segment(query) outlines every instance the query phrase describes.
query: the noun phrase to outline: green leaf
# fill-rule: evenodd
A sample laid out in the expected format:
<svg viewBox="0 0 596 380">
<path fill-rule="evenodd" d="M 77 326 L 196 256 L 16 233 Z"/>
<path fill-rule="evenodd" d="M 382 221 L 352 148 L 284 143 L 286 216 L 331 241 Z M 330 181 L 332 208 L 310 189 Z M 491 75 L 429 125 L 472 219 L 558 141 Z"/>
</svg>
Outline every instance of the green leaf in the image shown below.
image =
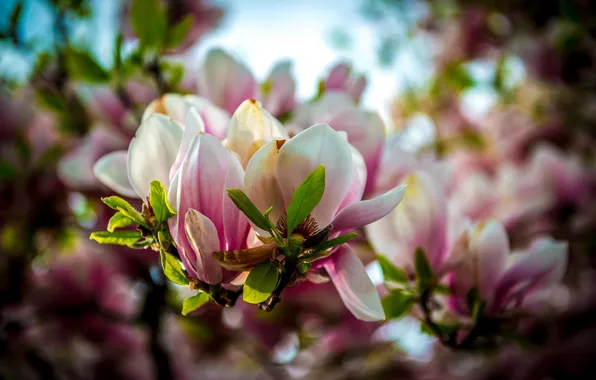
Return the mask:
<svg viewBox="0 0 596 380">
<path fill-rule="evenodd" d="M 349 233 L 347 234 L 341 235 L 322 244 L 317 248 L 317 251 L 324 251 L 326 250 L 345 243 L 358 236 L 357 235 L 356 233 Z"/>
<path fill-rule="evenodd" d="M 166 19 L 164 11 L 161 9 L 159 0 L 133 0 L 132 3 L 130 17 L 130 22 L 133 30 L 143 46 L 150 47 L 160 46 L 164 40 L 166 29 Z"/>
<path fill-rule="evenodd" d="M 208 302 L 209 302 L 210 298 L 209 294 L 201 291 L 196 294 L 187 298 L 183 300 L 182 315 L 185 316 L 199 308 Z"/>
<path fill-rule="evenodd" d="M 124 230 L 122 231 L 109 232 L 107 231 L 95 232 L 90 235 L 90 239 L 95 241 L 101 244 L 110 244 L 127 246 L 131 247 L 131 246 L 142 238 L 140 231 Z"/>
<path fill-rule="evenodd" d="M 258 227 L 264 230 L 269 231 L 270 227 L 268 220 L 257 208 L 241 189 L 226 189 L 229 197 L 240 210 Z"/>
<path fill-rule="evenodd" d="M 130 248 L 137 249 L 143 249 L 147 248 L 152 245 L 155 241 L 153 237 L 148 237 L 148 238 L 133 243 L 129 245 Z"/>
<path fill-rule="evenodd" d="M 188 285 L 189 282 L 185 275 L 182 267 L 179 261 L 172 255 L 168 253 L 161 249 L 160 252 L 160 259 L 163 271 L 167 278 L 172 282 L 179 285 Z"/>
<path fill-rule="evenodd" d="M 109 232 L 113 232 L 118 228 L 126 227 L 134 223 L 134 221 L 120 212 L 118 211 L 109 220 L 107 229 Z"/>
<path fill-rule="evenodd" d="M 378 260 L 384 276 L 385 281 L 390 281 L 398 283 L 408 283 L 408 278 L 404 271 L 397 267 L 392 264 L 385 256 L 381 255 L 377 255 Z"/>
<path fill-rule="evenodd" d="M 153 180 L 150 185 L 150 203 L 157 220 L 161 222 L 166 221 L 172 216 L 176 215 L 176 211 L 172 208 L 168 201 L 168 197 L 167 192 L 163 184 L 157 180 Z"/>
<path fill-rule="evenodd" d="M 90 53 L 73 49 L 68 49 L 66 52 L 66 66 L 69 74 L 75 79 L 96 83 L 102 83 L 108 81 L 110 78 L 109 72 L 104 69 L 90 54 Z"/>
<path fill-rule="evenodd" d="M 191 15 L 187 15 L 177 24 L 170 29 L 167 36 L 166 47 L 171 48 L 175 48 L 183 42 L 191 28 L 193 23 L 193 18 Z"/>
<path fill-rule="evenodd" d="M 415 303 L 415 301 L 412 296 L 403 292 L 399 291 L 392 291 L 391 293 L 382 299 L 382 305 L 387 319 L 396 319 L 401 317 L 409 312 Z"/>
<path fill-rule="evenodd" d="M 323 196 L 325 188 L 325 170 L 324 165 L 320 165 L 308 175 L 304 181 L 299 185 L 291 199 L 287 212 L 287 232 L 286 236 L 290 236 L 295 227 L 306 218 L 318 204 Z"/>
<path fill-rule="evenodd" d="M 433 281 L 433 273 L 432 268 L 424 252 L 421 248 L 417 248 L 415 252 L 415 268 L 418 282 L 421 289 L 425 289 L 431 285 Z"/>
<path fill-rule="evenodd" d="M 119 211 L 124 215 L 128 217 L 138 224 L 145 226 L 147 226 L 147 223 L 140 213 L 135 209 L 129 203 L 123 199 L 117 196 L 108 197 L 102 198 L 102 202 L 114 210 Z"/>
<path fill-rule="evenodd" d="M 257 304 L 266 300 L 274 290 L 278 282 L 279 274 L 277 267 L 271 261 L 266 261 L 254 267 L 250 272 L 244 284 L 243 298 L 246 303 Z"/>
</svg>

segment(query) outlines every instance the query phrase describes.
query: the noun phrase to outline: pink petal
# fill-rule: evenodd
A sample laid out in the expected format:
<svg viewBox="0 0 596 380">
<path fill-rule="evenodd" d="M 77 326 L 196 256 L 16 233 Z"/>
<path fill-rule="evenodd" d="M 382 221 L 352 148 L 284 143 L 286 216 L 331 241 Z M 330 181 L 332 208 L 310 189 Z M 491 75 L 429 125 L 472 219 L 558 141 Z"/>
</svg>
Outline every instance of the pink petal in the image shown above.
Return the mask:
<svg viewBox="0 0 596 380">
<path fill-rule="evenodd" d="M 508 237 L 503 225 L 493 219 L 481 227 L 470 240 L 469 250 L 471 255 L 477 259 L 477 271 L 479 289 L 482 295 L 486 298 L 493 294 L 498 280 L 505 268 L 506 262 L 510 252 Z"/>
<path fill-rule="evenodd" d="M 171 180 L 177 171 L 185 157 L 192 140 L 197 134 L 205 132 L 205 125 L 199 113 L 195 107 L 191 107 L 186 114 L 186 119 L 182 137 L 174 164 L 171 166 L 169 174 Z"/>
<path fill-rule="evenodd" d="M 344 304 L 352 313 L 357 318 L 364 321 L 375 321 L 384 320 L 385 316 L 377 290 L 367 274 L 363 264 L 348 245 L 342 245 L 324 265 Z"/>
<path fill-rule="evenodd" d="M 237 61 L 227 53 L 220 49 L 213 49 L 208 54 L 205 62 L 199 72 L 198 79 L 198 90 L 200 94 L 230 113 L 233 113 L 236 109 L 244 100 L 256 97 L 258 88 L 255 80 L 252 74 L 247 67 Z"/>
<path fill-rule="evenodd" d="M 322 164 L 325 168 L 326 182 L 324 194 L 320 202 L 311 213 L 314 218 L 321 227 L 328 225 L 333 219 L 342 201 L 348 192 L 350 186 L 352 174 L 352 156 L 349 143 L 338 133 L 325 124 L 318 124 L 299 133 L 283 145 L 279 151 L 277 166 L 277 176 L 282 192 L 285 204 L 289 204 L 295 190 L 313 170 Z"/>
<path fill-rule="evenodd" d="M 361 200 L 364 192 L 365 186 L 367 182 L 367 177 L 366 166 L 361 154 L 353 147 L 351 147 L 353 168 L 352 178 L 349 190 L 339 207 L 340 211 L 347 206 L 353 203 Z"/>
<path fill-rule="evenodd" d="M 401 185 L 386 193 L 373 199 L 353 203 L 342 210 L 338 213 L 332 223 L 335 231 L 343 233 L 372 223 L 384 217 L 394 210 L 403 198 L 406 187 L 405 185 Z"/>
<path fill-rule="evenodd" d="M 292 110 L 295 106 L 295 94 L 296 84 L 291 72 L 293 64 L 289 61 L 281 61 L 275 65 L 264 84 L 261 87 L 261 91 L 260 98 L 265 108 L 274 115 L 278 116 Z"/>
<path fill-rule="evenodd" d="M 560 242 L 556 242 L 549 238 L 543 238 L 535 241 L 526 254 L 518 254 L 513 257 L 515 261 L 508 270 L 504 272 L 496 286 L 494 309 L 498 309 L 505 306 L 514 298 L 521 300 L 526 296 L 533 292 L 555 284 L 561 280 L 566 270 L 568 257 L 567 250 L 567 243 Z"/>
<path fill-rule="evenodd" d="M 246 248 L 247 244 L 247 238 L 250 228 L 248 220 L 244 214 L 240 211 L 228 196 L 224 193 L 223 204 L 223 220 L 226 246 L 225 247 L 226 250 L 232 250 Z M 226 178 L 225 183 L 225 188 L 243 188 L 244 172 L 240 163 L 237 158 L 232 156 Z"/>
<path fill-rule="evenodd" d="M 212 252 L 220 250 L 220 244 L 217 230 L 211 220 L 199 212 L 193 209 L 189 209 L 185 215 L 184 228 L 188 243 L 196 256 L 196 271 L 198 275 L 198 279 L 206 282 L 210 284 L 219 284 L 222 280 L 222 269 Z"/>
</svg>

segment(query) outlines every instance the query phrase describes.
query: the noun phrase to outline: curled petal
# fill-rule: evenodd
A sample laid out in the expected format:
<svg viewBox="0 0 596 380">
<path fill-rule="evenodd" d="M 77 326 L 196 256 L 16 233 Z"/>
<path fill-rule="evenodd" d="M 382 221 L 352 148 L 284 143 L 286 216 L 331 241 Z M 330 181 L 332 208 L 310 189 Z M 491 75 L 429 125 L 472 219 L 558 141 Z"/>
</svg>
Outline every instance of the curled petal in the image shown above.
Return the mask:
<svg viewBox="0 0 596 380">
<path fill-rule="evenodd" d="M 355 229 L 372 223 L 384 217 L 394 210 L 403 198 L 406 187 L 405 185 L 401 185 L 386 193 L 373 199 L 356 202 L 348 206 L 339 212 L 332 223 L 334 227 L 335 231 L 346 231 Z"/>
<path fill-rule="evenodd" d="M 157 114 L 152 114 L 143 122 L 129 145 L 127 165 L 129 180 L 138 195 L 143 199 L 149 195 L 150 183 L 154 180 L 159 180 L 168 188 L 170 183 L 169 176 L 170 169 L 175 160 L 182 136 L 182 127 L 177 123 L 165 116 Z"/>
<path fill-rule="evenodd" d="M 138 196 L 129 181 L 126 165 L 127 161 L 127 151 L 115 151 L 104 156 L 96 162 L 93 168 L 93 173 L 100 182 L 120 194 L 127 197 L 137 198 Z"/>
<path fill-rule="evenodd" d="M 220 246 L 217 230 L 211 220 L 199 212 L 193 209 L 189 209 L 185 216 L 184 227 L 187 240 L 196 258 L 196 264 L 195 266 L 199 279 L 210 284 L 219 284 L 222 280 L 222 270 L 213 253 L 219 250 Z M 185 250 L 187 256 L 190 253 Z"/>
<path fill-rule="evenodd" d="M 352 155 L 350 146 L 343 136 L 325 124 L 317 124 L 299 133 L 283 145 L 279 151 L 279 155 L 277 163 L 277 175 L 285 204 L 289 204 L 295 190 L 310 173 L 321 164 L 325 167 L 326 178 L 324 195 L 311 214 L 320 226 L 326 226 L 332 221 L 342 201 L 348 192 L 352 178 Z"/>
<path fill-rule="evenodd" d="M 377 290 L 368 275 L 362 263 L 348 245 L 342 245 L 325 264 L 324 266 L 345 305 L 352 313 L 357 318 L 364 321 L 375 321 L 384 320 L 385 316 Z"/>
<path fill-rule="evenodd" d="M 260 102 L 250 99 L 243 102 L 238 108 L 232 117 L 228 130 L 227 143 L 228 148 L 237 153 L 244 168 L 252 156 L 260 147 L 273 138 L 278 139 L 287 139 L 288 135 L 281 123 L 270 114 L 267 110 L 263 109 Z"/>
</svg>

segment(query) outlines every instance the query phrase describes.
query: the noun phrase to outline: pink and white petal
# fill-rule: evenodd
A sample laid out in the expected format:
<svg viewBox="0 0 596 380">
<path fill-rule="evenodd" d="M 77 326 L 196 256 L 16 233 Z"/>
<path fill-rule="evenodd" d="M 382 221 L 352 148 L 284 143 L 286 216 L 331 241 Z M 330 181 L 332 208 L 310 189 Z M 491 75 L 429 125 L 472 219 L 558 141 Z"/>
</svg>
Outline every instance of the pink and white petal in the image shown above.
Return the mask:
<svg viewBox="0 0 596 380">
<path fill-rule="evenodd" d="M 349 76 L 351 72 L 351 66 L 344 62 L 340 62 L 332 67 L 325 81 L 325 86 L 326 90 L 343 90 L 346 86 Z"/>
<path fill-rule="evenodd" d="M 151 114 L 141 125 L 137 131 L 136 135 L 131 141 L 128 151 L 127 167 L 129 180 L 136 193 L 143 199 L 149 196 L 150 182 L 154 180 L 160 180 L 167 189 L 170 183 L 169 176 L 170 169 L 175 160 L 182 136 L 182 127 L 167 117 L 159 114 Z"/>
<path fill-rule="evenodd" d="M 385 316 L 379 295 L 376 288 L 367 273 L 363 264 L 348 245 L 342 245 L 324 265 L 343 302 L 356 318 L 365 321 L 375 321 L 384 320 Z"/>
<path fill-rule="evenodd" d="M 373 223 L 391 213 L 403 198 L 407 186 L 401 185 L 386 193 L 370 200 L 360 201 L 354 203 L 346 207 L 338 213 L 332 223 L 336 232 L 343 233 Z"/>
<path fill-rule="evenodd" d="M 509 269 L 504 272 L 497 284 L 495 294 L 495 301 L 491 308 L 498 309 L 504 307 L 510 302 L 512 298 L 522 299 L 529 294 L 536 291 L 552 285 L 562 279 L 567 267 L 568 256 L 567 252 L 568 248 L 567 243 L 563 242 L 556 242 L 550 239 L 540 239 L 534 243 L 527 253 L 521 253 L 513 255 L 512 259 L 514 262 Z"/>
<path fill-rule="evenodd" d="M 225 240 L 222 211 L 222 204 L 225 193 L 225 180 L 231 156 L 218 139 L 208 134 L 199 134 L 194 137 L 180 168 L 178 213 L 184 216 L 189 208 L 195 209 L 211 220 L 215 226 L 221 242 Z"/>
<path fill-rule="evenodd" d="M 129 181 L 126 164 L 127 164 L 127 151 L 115 151 L 104 156 L 96 162 L 93 168 L 93 172 L 95 176 L 101 183 L 115 191 L 121 195 L 132 198 L 137 198 L 139 197 Z"/>
<path fill-rule="evenodd" d="M 210 284 L 217 284 L 222 282 L 222 270 L 213 253 L 220 250 L 220 244 L 217 229 L 210 219 L 198 211 L 190 208 L 185 215 L 185 232 L 189 245 L 196 254 L 196 270 L 199 279 Z"/>
<path fill-rule="evenodd" d="M 223 219 L 225 239 L 225 250 L 233 250 L 246 248 L 247 244 L 247 237 L 250 229 L 250 225 L 246 216 L 240 211 L 229 197 L 224 192 L 223 199 Z M 240 163 L 236 157 L 231 156 L 229 166 L 225 181 L 225 188 L 243 188 L 244 172 Z"/>
<path fill-rule="evenodd" d="M 205 124 L 205 132 L 213 135 L 222 141 L 226 136 L 228 125 L 230 120 L 230 116 L 228 112 L 212 103 L 207 99 L 194 95 L 187 95 L 186 99 L 190 107 L 195 107 L 201 116 Z"/>
<path fill-rule="evenodd" d="M 364 193 L 365 186 L 367 182 L 367 174 L 366 165 L 362 156 L 353 146 L 351 146 L 352 156 L 352 167 L 353 171 L 352 178 L 349 190 L 338 209 L 340 211 L 347 206 L 353 203 L 361 200 Z"/>
<path fill-rule="evenodd" d="M 288 135 L 281 123 L 276 119 L 266 110 L 262 108 L 261 103 L 252 99 L 244 101 L 238 108 L 233 115 L 229 125 L 227 139 L 227 148 L 237 153 L 244 168 L 252 156 L 261 146 L 272 138 L 279 139 L 287 139 Z"/>
<path fill-rule="evenodd" d="M 292 62 L 285 60 L 277 63 L 273 68 L 266 81 L 261 87 L 260 97 L 265 109 L 277 116 L 292 110 L 296 106 L 295 95 L 296 83 L 292 73 Z"/>
<path fill-rule="evenodd" d="M 432 179 L 424 173 L 417 173 L 407 177 L 404 183 L 408 185 L 405 191 L 403 200 L 390 215 L 396 228 L 393 232 L 397 240 L 409 255 L 413 256 L 417 248 L 422 248 L 426 254 L 435 271 L 439 269 L 447 253 L 447 238 L 446 201 L 440 190 L 434 187 Z"/>
<path fill-rule="evenodd" d="M 252 74 L 247 67 L 242 64 L 221 49 L 212 49 L 208 54 L 206 59 L 198 75 L 198 88 L 199 94 L 205 97 L 215 104 L 232 114 L 236 109 L 244 100 L 256 97 L 258 89 L 257 84 Z"/>
<path fill-rule="evenodd" d="M 510 252 L 508 237 L 506 232 L 502 224 L 495 220 L 491 220 L 484 224 L 479 225 L 473 232 L 469 242 L 469 255 L 473 256 L 477 266 L 476 271 L 479 289 L 482 296 L 486 299 L 494 294 L 496 284 L 505 268 L 507 259 Z"/>
<path fill-rule="evenodd" d="M 271 219 L 275 224 L 284 213 L 286 209 L 276 173 L 277 162 L 279 154 L 278 141 L 272 140 L 265 145 L 254 154 L 247 165 L 246 172 L 244 179 L 244 192 L 261 212 L 265 212 L 269 207 L 273 207 L 270 216 Z M 265 232 L 253 226 L 261 234 L 266 234 Z"/>
<path fill-rule="evenodd" d="M 343 136 L 325 124 L 317 124 L 301 132 L 285 143 L 280 149 L 277 164 L 277 175 L 285 204 L 288 205 L 291 200 L 295 190 L 313 170 L 322 164 L 325 168 L 326 177 L 324 194 L 320 202 L 312 212 L 312 216 L 320 226 L 326 226 L 332 221 L 340 205 L 348 192 L 352 179 L 352 155 L 350 146 Z"/>
<path fill-rule="evenodd" d="M 199 113 L 195 107 L 191 107 L 186 114 L 186 120 L 184 130 L 175 161 L 169 171 L 170 180 L 178 170 L 186 154 L 192 140 L 197 134 L 205 132 L 205 125 Z"/>
</svg>

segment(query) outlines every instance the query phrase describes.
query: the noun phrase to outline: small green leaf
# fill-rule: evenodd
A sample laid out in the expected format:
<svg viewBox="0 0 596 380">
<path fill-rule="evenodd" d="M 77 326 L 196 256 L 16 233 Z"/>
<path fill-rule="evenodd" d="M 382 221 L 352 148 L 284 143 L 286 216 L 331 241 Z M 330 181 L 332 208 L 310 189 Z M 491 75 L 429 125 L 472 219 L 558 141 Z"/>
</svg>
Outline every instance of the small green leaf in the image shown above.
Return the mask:
<svg viewBox="0 0 596 380">
<path fill-rule="evenodd" d="M 66 66 L 69 74 L 75 79 L 96 83 L 102 83 L 108 81 L 110 78 L 109 72 L 104 69 L 90 54 L 90 53 L 73 49 L 66 49 Z"/>
<path fill-rule="evenodd" d="M 298 263 L 297 268 L 299 272 L 303 274 L 307 273 L 310 269 L 312 264 L 308 262 L 307 262 L 302 261 Z"/>
<path fill-rule="evenodd" d="M 341 235 L 322 244 L 317 248 L 317 252 L 324 251 L 339 245 L 346 243 L 357 236 L 357 234 L 355 233 L 349 233 L 347 234 Z"/>
<path fill-rule="evenodd" d="M 167 192 L 163 184 L 157 180 L 153 180 L 150 185 L 150 203 L 154 214 L 158 221 L 162 222 L 177 214 L 171 206 L 168 201 L 168 197 Z"/>
<path fill-rule="evenodd" d="M 421 289 L 425 289 L 431 285 L 433 281 L 433 273 L 432 268 L 424 252 L 421 248 L 417 248 L 415 252 L 415 268 L 418 282 Z"/>
<path fill-rule="evenodd" d="M 387 319 L 396 319 L 401 317 L 409 312 L 415 303 L 415 301 L 412 296 L 403 292 L 399 291 L 392 291 L 391 293 L 382 299 L 382 305 Z"/>
<path fill-rule="evenodd" d="M 323 165 L 320 165 L 308 175 L 304 181 L 299 185 L 291 199 L 287 212 L 287 236 L 290 236 L 295 227 L 306 218 L 318 204 L 323 196 L 325 188 L 325 169 Z"/>
<path fill-rule="evenodd" d="M 148 226 L 145 220 L 139 212 L 135 209 L 129 203 L 123 199 L 117 196 L 108 197 L 102 198 L 102 202 L 111 208 L 120 212 L 131 219 L 136 223 L 144 226 Z"/>
<path fill-rule="evenodd" d="M 101 244 L 112 244 L 117 245 L 130 246 L 129 247 L 141 239 L 142 239 L 141 233 L 137 231 L 127 230 L 110 232 L 107 231 L 95 232 L 90 235 L 90 239 L 95 241 Z"/>
<path fill-rule="evenodd" d="M 385 256 L 381 255 L 377 255 L 378 260 L 384 276 L 385 281 L 389 281 L 399 283 L 408 283 L 408 278 L 404 271 L 398 268 L 391 263 Z"/>
<path fill-rule="evenodd" d="M 226 189 L 229 197 L 240 210 L 258 227 L 264 230 L 269 231 L 270 227 L 268 220 L 257 208 L 241 189 Z"/>
<path fill-rule="evenodd" d="M 179 261 L 172 255 L 168 253 L 161 249 L 160 252 L 160 259 L 163 271 L 167 278 L 172 282 L 179 285 L 188 285 L 189 282 L 185 275 L 182 267 Z"/>
<path fill-rule="evenodd" d="M 166 46 L 169 48 L 175 48 L 183 42 L 191 28 L 193 23 L 193 18 L 191 15 L 187 15 L 184 19 L 170 29 L 167 37 Z"/>
<path fill-rule="evenodd" d="M 196 294 L 187 298 L 183 300 L 182 315 L 185 316 L 199 308 L 208 302 L 209 302 L 210 298 L 209 294 L 201 291 Z"/>
<path fill-rule="evenodd" d="M 118 211 L 109 219 L 107 230 L 110 232 L 114 232 L 116 228 L 120 228 L 129 226 L 130 225 L 135 223 L 132 219 L 126 216 L 119 211 Z"/>
<path fill-rule="evenodd" d="M 166 32 L 166 19 L 164 11 L 161 9 L 159 0 L 133 0 L 132 3 L 130 17 L 130 22 L 133 30 L 139 39 L 142 45 L 149 47 L 159 46 L 163 42 Z"/>
<path fill-rule="evenodd" d="M 155 241 L 153 237 L 148 237 L 148 238 L 133 243 L 127 246 L 131 247 L 129 248 L 138 249 L 143 249 L 147 248 L 152 245 Z"/>
<path fill-rule="evenodd" d="M 257 304 L 266 300 L 274 290 L 278 282 L 279 274 L 277 267 L 271 261 L 266 261 L 254 267 L 250 272 L 244 284 L 243 298 L 246 303 Z"/>
</svg>

